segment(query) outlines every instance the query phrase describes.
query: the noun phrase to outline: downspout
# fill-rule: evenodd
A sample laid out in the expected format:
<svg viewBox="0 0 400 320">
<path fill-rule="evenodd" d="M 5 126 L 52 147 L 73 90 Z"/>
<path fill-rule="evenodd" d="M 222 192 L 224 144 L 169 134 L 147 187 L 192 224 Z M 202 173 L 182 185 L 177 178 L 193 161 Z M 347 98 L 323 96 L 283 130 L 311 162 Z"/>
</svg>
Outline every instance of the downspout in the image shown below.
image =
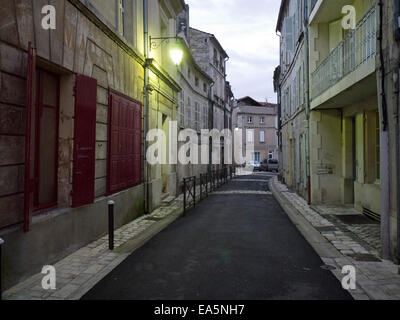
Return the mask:
<svg viewBox="0 0 400 320">
<path fill-rule="evenodd" d="M 283 144 L 282 133 L 282 105 L 281 88 L 282 88 L 280 79 L 281 77 L 282 67 L 279 73 L 279 79 L 277 79 L 277 83 L 278 85 L 277 89 L 278 99 L 278 128 L 277 136 L 278 134 L 279 155 L 279 174 L 278 178 L 282 183 L 283 181 L 282 177 L 283 177 L 282 171 L 283 173 L 283 149 L 282 142 Z M 280 44 L 281 42 L 281 38 L 282 36 L 276 32 L 276 34 L 280 39 Z M 282 62 L 280 57 L 280 61 L 279 65 L 282 66 Z"/>
<path fill-rule="evenodd" d="M 381 103 L 380 118 L 382 124 L 381 135 L 381 231 L 382 253 L 382 259 L 390 259 L 391 254 L 390 253 L 390 205 L 391 201 L 390 188 L 390 183 L 391 179 L 390 174 L 391 160 L 389 142 L 389 133 L 387 119 L 387 103 L 385 89 L 386 91 L 386 83 L 385 78 L 386 74 L 383 47 L 383 1 L 379 0 L 379 28 L 378 35 L 379 47 L 381 87 L 380 98 Z"/>
<path fill-rule="evenodd" d="M 396 161 L 395 163 L 397 174 L 396 173 L 397 178 L 396 182 L 397 190 L 397 200 L 396 204 L 397 212 L 397 236 L 396 255 L 397 263 L 400 264 L 400 141 L 399 114 L 399 71 L 395 71 L 394 78 L 396 78 L 395 85 L 395 104 L 393 108 L 394 110 L 394 115 L 395 135 L 394 139 L 396 143 Z M 399 66 L 397 66 L 396 69 L 399 70 Z M 400 268 L 399 271 L 400 274 Z"/>
<path fill-rule="evenodd" d="M 148 17 L 148 0 L 143 0 L 143 16 L 144 38 L 144 54 L 145 58 L 144 75 L 144 107 L 145 111 L 144 128 L 144 152 L 143 154 L 145 162 L 144 166 L 146 167 L 145 195 L 145 213 L 148 214 L 150 213 L 150 190 L 151 172 L 151 168 L 148 162 L 146 153 L 148 149 L 148 142 L 146 136 L 149 131 L 150 126 L 149 111 L 150 106 L 149 103 L 149 70 L 147 60 L 149 57 L 149 46 Z"/>
<path fill-rule="evenodd" d="M 305 71 L 306 77 L 306 100 L 306 141 L 305 145 L 306 149 L 306 160 L 307 182 L 307 192 L 308 196 L 307 197 L 308 205 L 312 205 L 311 192 L 311 183 L 310 152 L 310 94 L 309 63 L 310 56 L 309 51 L 309 32 L 308 7 L 309 3 L 306 0 L 304 8 L 304 31 L 305 35 L 304 39 L 305 43 L 306 58 L 305 65 L 306 73 Z"/>
<path fill-rule="evenodd" d="M 215 84 L 215 82 L 213 81 L 210 86 L 209 94 L 209 98 L 211 105 L 211 129 L 214 129 L 214 107 L 213 92 L 213 88 Z M 213 167 L 212 159 L 213 145 L 212 146 L 213 142 L 211 138 L 210 137 L 209 144 L 210 148 L 209 149 L 209 166 L 210 170 L 209 173 L 211 176 L 211 174 Z"/>
<path fill-rule="evenodd" d="M 396 104 L 394 107 L 395 119 L 395 136 L 394 140 L 396 141 L 396 157 L 397 179 L 396 183 L 397 185 L 397 201 L 396 205 L 397 213 L 397 246 L 396 253 L 397 263 L 400 264 L 400 142 L 399 113 L 399 95 L 400 67 L 399 63 L 396 68 L 397 69 L 396 74 L 397 79 L 396 88 Z M 400 40 L 400 32 L 399 34 L 400 27 L 399 23 L 400 11 L 400 1 L 395 1 L 395 19 L 394 17 L 395 25 L 395 35 L 398 43 Z M 399 271 L 400 274 L 400 268 Z"/>
<path fill-rule="evenodd" d="M 222 129 L 227 129 L 227 122 L 226 124 L 227 118 L 227 112 L 226 108 L 227 100 L 227 93 L 226 80 L 227 76 L 226 69 L 226 64 L 228 60 L 229 62 L 229 57 L 226 57 L 224 61 L 224 128 Z M 225 163 L 226 162 L 225 155 L 226 154 L 224 154 L 221 160 L 224 159 L 225 161 L 221 161 L 222 167 L 225 171 Z M 222 149 L 223 147 L 224 153 L 225 153 L 225 137 L 224 139 L 224 146 L 221 146 Z"/>
</svg>

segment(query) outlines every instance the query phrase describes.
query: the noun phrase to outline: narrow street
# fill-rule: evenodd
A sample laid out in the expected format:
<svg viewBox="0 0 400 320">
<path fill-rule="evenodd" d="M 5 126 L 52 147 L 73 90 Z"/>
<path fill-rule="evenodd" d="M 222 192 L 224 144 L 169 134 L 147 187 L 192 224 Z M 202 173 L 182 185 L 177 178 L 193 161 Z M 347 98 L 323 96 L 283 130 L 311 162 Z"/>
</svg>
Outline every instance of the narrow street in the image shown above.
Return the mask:
<svg viewBox="0 0 400 320">
<path fill-rule="evenodd" d="M 143 299 L 167 300 L 184 299 L 197 300 L 202 299 L 209 300 L 320 299 L 351 299 L 350 295 L 342 289 L 340 283 L 331 272 L 321 268 L 323 262 L 292 223 L 268 190 L 268 180 L 271 174 L 256 174 L 233 180 L 203 201 L 185 217 L 178 220 L 134 253 L 83 297 L 84 300 L 101 299 Z"/>
</svg>

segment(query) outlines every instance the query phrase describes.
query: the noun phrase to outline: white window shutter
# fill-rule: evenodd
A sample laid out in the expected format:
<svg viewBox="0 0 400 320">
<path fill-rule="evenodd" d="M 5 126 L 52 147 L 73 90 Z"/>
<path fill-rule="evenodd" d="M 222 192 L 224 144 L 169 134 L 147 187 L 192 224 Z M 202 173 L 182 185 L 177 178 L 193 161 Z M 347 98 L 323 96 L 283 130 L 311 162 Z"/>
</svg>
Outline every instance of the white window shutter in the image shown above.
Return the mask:
<svg viewBox="0 0 400 320">
<path fill-rule="evenodd" d="M 286 17 L 285 22 L 285 31 L 286 47 L 287 51 L 293 52 L 294 50 L 294 26 L 294 21 L 293 16 L 291 17 Z"/>
</svg>

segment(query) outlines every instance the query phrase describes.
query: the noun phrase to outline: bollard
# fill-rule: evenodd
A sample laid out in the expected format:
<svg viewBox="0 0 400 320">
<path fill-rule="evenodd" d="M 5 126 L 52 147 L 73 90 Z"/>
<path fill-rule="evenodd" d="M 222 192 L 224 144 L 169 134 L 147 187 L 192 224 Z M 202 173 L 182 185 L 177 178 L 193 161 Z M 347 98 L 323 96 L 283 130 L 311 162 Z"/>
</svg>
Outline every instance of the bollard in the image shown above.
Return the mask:
<svg viewBox="0 0 400 320">
<path fill-rule="evenodd" d="M 108 204 L 108 210 L 109 228 L 109 250 L 113 251 L 114 249 L 114 203 L 115 205 L 114 201 L 109 201 Z"/>
<path fill-rule="evenodd" d="M 0 302 L 2 299 L 2 246 L 4 243 L 3 239 L 0 238 Z"/>
</svg>

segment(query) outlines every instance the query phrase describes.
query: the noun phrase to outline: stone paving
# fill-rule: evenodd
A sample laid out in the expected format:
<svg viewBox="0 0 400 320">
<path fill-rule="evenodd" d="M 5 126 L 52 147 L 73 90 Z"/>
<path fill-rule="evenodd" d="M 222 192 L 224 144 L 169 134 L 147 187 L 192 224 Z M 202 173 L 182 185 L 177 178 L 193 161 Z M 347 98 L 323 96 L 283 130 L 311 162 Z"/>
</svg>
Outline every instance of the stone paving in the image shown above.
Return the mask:
<svg viewBox="0 0 400 320">
<path fill-rule="evenodd" d="M 367 246 L 369 250 L 374 251 L 374 254 L 378 255 L 381 250 L 380 228 L 380 224 L 365 217 L 357 211 L 352 207 L 340 206 L 336 206 L 318 205 L 320 206 L 315 206 L 315 210 L 325 217 L 331 221 L 343 231 L 352 233 L 354 237 L 363 242 L 365 246 Z M 343 223 L 340 218 L 344 216 L 348 217 L 352 217 L 359 218 L 356 220 L 361 220 L 362 222 Z"/>
<path fill-rule="evenodd" d="M 377 228 L 376 224 L 366 225 L 355 225 L 351 226 L 340 223 L 333 219 L 327 219 L 327 217 L 337 214 L 347 214 L 350 212 L 335 212 L 338 207 L 320 207 L 318 212 L 309 206 L 306 201 L 295 193 L 291 191 L 283 184 L 278 181 L 277 177 L 274 177 L 272 181 L 277 189 L 313 227 L 317 230 L 342 254 L 342 258 L 335 258 L 323 259 L 325 264 L 334 267 L 332 271 L 340 281 L 344 277 L 341 273 L 343 266 L 351 265 L 355 267 L 357 272 L 356 278 L 358 290 L 352 293 L 353 297 L 360 300 L 400 300 L 400 271 L 399 266 L 390 261 L 381 260 L 379 256 L 379 246 L 376 245 L 377 240 Z"/>
<path fill-rule="evenodd" d="M 56 290 L 44 290 L 41 285 L 44 275 L 40 273 L 33 276 L 3 293 L 3 299 L 8 300 L 75 300 L 79 299 L 109 273 L 129 256 L 130 253 L 118 253 L 118 249 L 132 239 L 139 236 L 144 231 L 149 228 L 157 222 L 173 214 L 177 214 L 183 212 L 183 195 L 167 206 L 163 206 L 156 210 L 150 215 L 141 217 L 115 231 L 115 248 L 114 252 L 109 251 L 108 246 L 108 236 L 103 237 L 82 248 L 55 264 L 56 274 Z"/>
</svg>

